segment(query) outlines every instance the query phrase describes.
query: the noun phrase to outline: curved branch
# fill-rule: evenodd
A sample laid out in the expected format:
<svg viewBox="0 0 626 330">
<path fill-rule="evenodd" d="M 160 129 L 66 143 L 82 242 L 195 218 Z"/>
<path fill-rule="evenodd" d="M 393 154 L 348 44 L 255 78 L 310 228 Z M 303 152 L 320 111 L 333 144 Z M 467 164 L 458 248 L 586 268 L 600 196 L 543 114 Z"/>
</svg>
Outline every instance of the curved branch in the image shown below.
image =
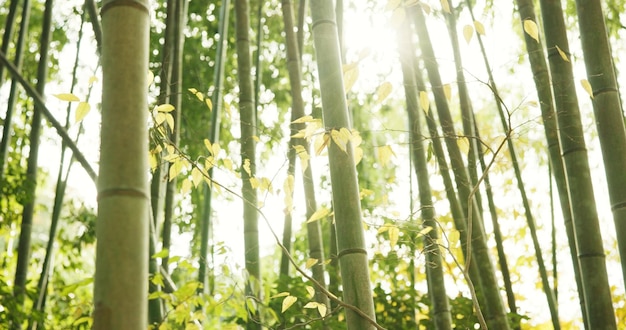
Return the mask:
<svg viewBox="0 0 626 330">
<path fill-rule="evenodd" d="M 61 138 L 73 152 L 75 158 L 81 165 L 93 181 L 95 183 L 97 183 L 97 175 L 83 154 L 69 135 L 61 123 L 58 122 L 47 107 L 42 97 L 26 80 L 15 66 L 9 61 L 4 53 L 0 50 L 0 60 L 12 75 L 13 79 L 17 80 L 22 86 L 28 95 L 33 98 L 35 103 L 40 106 L 34 109 L 40 109 L 50 124 L 54 127 Z"/>
</svg>

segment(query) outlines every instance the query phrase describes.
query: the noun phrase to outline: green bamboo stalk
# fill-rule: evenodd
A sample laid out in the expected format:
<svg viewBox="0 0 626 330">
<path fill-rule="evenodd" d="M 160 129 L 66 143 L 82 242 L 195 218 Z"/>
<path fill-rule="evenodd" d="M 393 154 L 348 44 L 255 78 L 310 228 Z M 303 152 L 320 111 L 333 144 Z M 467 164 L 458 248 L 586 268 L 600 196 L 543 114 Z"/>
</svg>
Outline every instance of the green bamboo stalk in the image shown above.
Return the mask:
<svg viewBox="0 0 626 330">
<path fill-rule="evenodd" d="M 621 264 L 623 280 L 626 284 L 626 176 L 624 172 L 626 164 L 626 133 L 623 110 L 618 89 L 613 61 L 604 19 L 604 14 L 601 2 L 597 1 L 577 0 L 576 4 L 581 42 L 584 56 L 587 78 L 591 86 L 593 96 L 591 97 L 603 159 L 613 217 Z M 609 305 L 605 304 L 602 314 L 608 318 Z M 596 321 L 590 319 L 590 326 L 594 327 Z M 609 321 L 603 321 L 598 326 L 609 323 Z M 588 310 L 591 316 L 594 311 Z M 600 314 L 594 317 L 602 317 Z"/>
<path fill-rule="evenodd" d="M 6 18 L 3 36 L 2 39 L 2 44 L 0 48 L 3 53 L 7 53 L 9 48 L 10 42 L 13 36 L 13 33 L 19 0 L 11 0 Z M 0 62 L 0 86 L 2 86 L 4 82 L 4 65 Z"/>
<path fill-rule="evenodd" d="M 257 203 L 257 192 L 251 185 L 250 179 L 255 177 L 256 170 L 255 143 L 254 137 L 256 133 L 256 120 L 254 104 L 254 87 L 252 81 L 250 44 L 249 31 L 250 27 L 249 18 L 249 5 L 248 0 L 235 0 L 237 62 L 239 86 L 240 93 L 239 98 L 241 138 L 241 169 L 244 227 L 245 267 L 248 274 L 245 294 L 256 299 L 260 298 L 261 278 L 258 224 Z M 250 312 L 247 329 L 261 329 L 258 310 L 256 308 Z M 247 306 L 256 304 L 252 302 L 247 304 Z M 250 167 L 245 166 L 246 162 Z M 247 167 L 249 171 L 243 168 Z"/>
<path fill-rule="evenodd" d="M 463 210 L 466 214 L 468 221 L 468 235 L 471 235 L 471 240 L 468 239 L 468 246 L 469 254 L 478 265 L 480 276 L 482 283 L 484 298 L 486 302 L 486 317 L 489 327 L 496 329 L 510 329 L 507 320 L 495 273 L 495 269 L 491 260 L 481 217 L 470 186 L 469 176 L 457 143 L 456 135 L 448 104 L 443 89 L 437 63 L 427 30 L 424 15 L 421 8 L 414 8 L 414 19 L 421 49 L 434 96 L 441 127 L 443 132 L 457 186 L 459 193 L 459 199 Z M 465 268 L 471 262 L 468 258 Z"/>
<path fill-rule="evenodd" d="M 26 284 L 28 273 L 28 267 L 30 262 L 31 238 L 35 204 L 36 204 L 36 194 L 38 166 L 38 160 L 40 141 L 40 137 L 42 126 L 42 112 L 36 104 L 32 112 L 31 130 L 29 136 L 29 153 L 27 164 L 25 185 L 23 188 L 27 198 L 24 204 L 18 245 L 17 250 L 17 263 L 15 273 L 14 290 L 14 294 L 20 307 L 24 305 L 26 290 Z M 53 2 L 52 0 L 46 0 L 42 26 L 42 32 L 40 38 L 40 55 L 37 70 L 37 82 L 36 86 L 37 90 L 40 94 L 44 94 L 48 71 L 48 51 L 50 42 Z M 12 327 L 16 329 L 22 327 L 22 319 L 13 322 Z"/>
<path fill-rule="evenodd" d="M 147 301 L 148 287 L 145 282 L 148 277 L 149 195 L 147 149 L 147 93 L 146 74 L 148 70 L 150 17 L 149 12 L 150 5 L 148 0 L 130 2 L 114 0 L 104 0 L 101 8 L 103 34 L 102 57 L 103 82 L 100 169 L 98 185 L 98 215 L 96 231 L 97 240 L 96 257 L 96 270 L 94 282 L 94 330 L 111 329 L 128 330 L 145 328 L 147 321 Z"/>
<path fill-rule="evenodd" d="M 347 329 L 372 329 L 376 326 L 372 323 L 375 319 L 374 308 L 361 214 L 358 182 L 351 143 L 347 143 L 345 152 L 335 142 L 329 141 L 328 151 L 335 218 L 337 234 L 338 256 L 341 271 L 344 301 L 362 311 L 368 318 L 363 317 L 352 310 L 346 310 Z M 324 122 L 328 135 L 333 130 L 350 129 L 341 66 L 341 57 L 333 1 L 329 0 L 320 0 L 310 2 L 314 43 L 321 91 Z"/>
<path fill-rule="evenodd" d="M 435 218 L 435 212 L 432 199 L 427 166 L 426 152 L 423 143 L 418 102 L 417 88 L 413 64 L 415 51 L 411 42 L 409 21 L 405 20 L 400 27 L 399 36 L 399 53 L 402 69 L 407 111 L 409 120 L 410 144 L 410 150 L 414 163 L 415 173 L 417 177 L 421 208 L 421 215 L 424 227 L 432 229 L 424 237 L 424 244 L 426 251 L 426 271 L 430 298 L 432 303 L 431 314 L 437 330 L 452 329 L 452 322 L 449 304 L 445 286 L 442 262 L 442 250 L 437 242 L 439 237 L 439 228 Z"/>
</svg>

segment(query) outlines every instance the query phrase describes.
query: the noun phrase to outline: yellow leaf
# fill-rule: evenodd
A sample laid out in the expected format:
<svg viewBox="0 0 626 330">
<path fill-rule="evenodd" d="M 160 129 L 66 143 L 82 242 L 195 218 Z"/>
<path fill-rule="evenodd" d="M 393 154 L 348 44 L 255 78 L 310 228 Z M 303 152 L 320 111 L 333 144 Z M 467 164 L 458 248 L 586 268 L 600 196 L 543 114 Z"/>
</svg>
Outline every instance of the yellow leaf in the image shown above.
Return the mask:
<svg viewBox="0 0 626 330">
<path fill-rule="evenodd" d="M 441 0 L 442 10 L 446 13 L 451 13 L 449 4 L 447 0 Z"/>
<path fill-rule="evenodd" d="M 274 295 L 269 298 L 272 299 L 282 297 L 289 296 L 289 292 L 281 292 Z"/>
<path fill-rule="evenodd" d="M 396 245 L 398 241 L 399 237 L 399 228 L 396 226 L 391 226 L 388 231 L 390 243 L 390 244 L 393 249 Z"/>
<path fill-rule="evenodd" d="M 154 80 L 154 73 L 152 71 L 148 71 L 147 73 L 146 80 L 147 85 L 150 86 Z"/>
<path fill-rule="evenodd" d="M 407 0 L 406 2 L 405 0 L 404 6 L 408 8 L 409 7 L 411 7 L 417 5 L 422 2 L 419 0 Z"/>
<path fill-rule="evenodd" d="M 324 207 L 321 207 L 312 214 L 306 222 L 306 223 L 310 223 L 311 222 L 316 221 L 326 216 L 330 213 L 330 210 Z"/>
<path fill-rule="evenodd" d="M 182 162 L 179 157 L 178 159 L 170 164 L 169 171 L 169 180 L 172 181 L 182 170 L 183 166 L 183 162 Z"/>
<path fill-rule="evenodd" d="M 587 79 L 582 79 L 580 82 L 583 88 L 592 99 L 594 98 L 592 87 Z"/>
<path fill-rule="evenodd" d="M 466 137 L 459 137 L 457 140 L 457 144 L 462 154 L 467 155 L 468 155 L 470 146 L 469 139 Z"/>
<path fill-rule="evenodd" d="M 260 140 L 258 136 L 254 135 L 253 134 L 252 138 L 254 141 L 258 143 L 259 141 L 260 143 Z"/>
<path fill-rule="evenodd" d="M 325 304 L 319 303 L 317 305 L 318 313 L 319 313 L 321 317 L 325 317 L 327 312 L 327 306 Z"/>
<path fill-rule="evenodd" d="M 315 290 L 314 288 L 310 286 L 306 286 L 305 288 L 309 296 L 309 297 L 313 297 L 315 294 Z"/>
<path fill-rule="evenodd" d="M 353 158 L 355 165 L 358 165 L 362 159 L 363 157 L 363 149 L 360 147 L 356 147 L 353 151 Z"/>
<path fill-rule="evenodd" d="M 210 157 L 205 158 L 205 162 L 204 162 L 206 170 L 208 170 L 212 168 L 215 164 L 215 158 L 212 156 L 208 156 Z"/>
<path fill-rule="evenodd" d="M 388 164 L 392 156 L 395 156 L 395 154 L 391 147 L 392 146 L 386 145 L 378 147 L 377 148 L 378 150 L 377 154 L 379 163 L 384 167 Z"/>
<path fill-rule="evenodd" d="M 260 184 L 257 178 L 252 177 L 252 178 L 249 179 L 250 183 L 252 188 L 255 189 L 260 186 Z"/>
<path fill-rule="evenodd" d="M 293 175 L 289 175 L 285 180 L 284 184 L 283 182 L 283 187 L 285 194 L 284 203 L 285 201 L 285 210 L 286 214 L 290 214 L 293 207 L 293 197 L 294 177 Z"/>
<path fill-rule="evenodd" d="M 282 308 L 281 313 L 283 313 L 289 308 L 297 301 L 297 297 L 296 297 L 289 295 L 286 297 L 285 297 L 282 303 Z"/>
<path fill-rule="evenodd" d="M 336 145 L 342 150 L 342 151 L 347 152 L 347 143 L 350 141 L 351 135 L 350 131 L 347 128 L 343 127 L 339 130 L 331 130 L 331 136 Z"/>
<path fill-rule="evenodd" d="M 80 101 L 80 99 L 78 97 L 71 93 L 61 93 L 59 94 L 54 94 L 53 96 L 62 101 L 75 102 Z"/>
<path fill-rule="evenodd" d="M 200 101 L 204 101 L 204 97 L 202 93 L 195 88 L 189 88 L 188 91 L 195 95 L 198 100 Z"/>
<path fill-rule="evenodd" d="M 175 108 L 173 105 L 169 104 L 162 104 L 158 106 L 157 105 L 156 110 L 159 112 L 170 112 L 174 110 Z"/>
<path fill-rule="evenodd" d="M 523 23 L 524 31 L 532 38 L 538 42 L 539 42 L 539 39 L 538 28 L 535 22 L 529 19 L 527 19 L 523 21 Z"/>
<path fill-rule="evenodd" d="M 313 122 L 317 120 L 312 117 L 307 115 L 299 118 L 291 122 L 294 124 L 297 124 L 302 123 Z"/>
<path fill-rule="evenodd" d="M 326 133 L 323 136 L 323 138 L 315 142 L 318 144 L 319 142 L 319 146 L 317 144 L 316 146 L 316 155 L 318 155 L 319 156 L 324 149 L 328 144 L 330 140 L 330 134 Z"/>
<path fill-rule="evenodd" d="M 155 123 L 158 125 L 162 124 L 165 120 L 166 116 L 166 113 L 157 113 L 155 116 Z"/>
<path fill-rule="evenodd" d="M 77 107 L 75 115 L 75 122 L 79 122 L 89 113 L 90 109 L 90 105 L 86 102 L 80 102 Z"/>
<path fill-rule="evenodd" d="M 215 155 L 213 148 L 213 146 L 209 140 L 205 138 L 204 140 L 204 144 L 206 148 L 209 152 L 211 155 Z"/>
<path fill-rule="evenodd" d="M 431 12 L 431 7 L 427 4 L 421 1 L 419 1 L 419 4 L 426 15 L 429 15 Z"/>
<path fill-rule="evenodd" d="M 420 91 L 419 97 L 420 99 L 420 105 L 426 114 L 428 114 L 429 108 L 429 100 L 427 92 L 423 91 Z"/>
<path fill-rule="evenodd" d="M 302 171 L 303 172 L 308 168 L 309 162 L 310 157 L 304 146 L 300 145 L 295 145 L 294 148 L 300 160 Z"/>
<path fill-rule="evenodd" d="M 307 259 L 305 267 L 308 268 L 310 268 L 318 263 L 319 260 L 314 258 L 311 258 Z"/>
<path fill-rule="evenodd" d="M 564 61 L 569 62 L 570 62 L 566 53 L 562 50 L 560 48 L 558 45 L 555 45 L 556 48 L 559 54 Z"/>
<path fill-rule="evenodd" d="M 165 114 L 165 119 L 169 127 L 173 130 L 174 128 L 174 119 L 172 115 L 168 113 Z"/>
<path fill-rule="evenodd" d="M 406 18 L 406 12 L 405 8 L 401 6 L 402 7 L 397 7 L 393 12 L 391 18 L 390 17 L 391 24 L 394 28 L 398 28 L 403 23 Z"/>
<path fill-rule="evenodd" d="M 155 171 L 158 165 L 158 161 L 156 155 L 151 153 L 149 156 L 149 162 L 152 173 L 153 172 Z"/>
<path fill-rule="evenodd" d="M 433 227 L 429 226 L 425 227 L 421 230 L 420 231 L 417 236 L 423 236 L 427 234 L 433 230 Z"/>
<path fill-rule="evenodd" d="M 360 194 L 360 199 L 362 199 L 369 196 L 373 194 L 374 192 L 375 191 L 364 188 L 361 188 Z"/>
<path fill-rule="evenodd" d="M 232 172 L 233 170 L 233 163 L 231 159 L 227 158 L 226 158 L 224 159 L 223 160 L 223 164 L 226 169 Z"/>
<path fill-rule="evenodd" d="M 447 84 L 443 85 L 443 91 L 446 98 L 449 102 L 451 99 L 451 88 L 450 84 Z"/>
<path fill-rule="evenodd" d="M 474 23 L 474 27 L 477 33 L 481 35 L 485 35 L 485 31 L 484 26 L 481 22 L 476 20 L 476 21 L 472 22 Z"/>
<path fill-rule="evenodd" d="M 354 65 L 352 66 L 350 65 L 346 68 L 348 69 L 344 68 L 343 78 L 344 80 L 344 92 L 346 93 L 351 90 L 354 84 L 357 80 L 359 75 L 359 71 L 358 66 Z"/>
<path fill-rule="evenodd" d="M 186 194 L 190 192 L 191 190 L 192 184 L 188 179 L 184 179 L 182 183 L 181 193 L 184 194 Z"/>
<path fill-rule="evenodd" d="M 206 104 L 208 109 L 211 111 L 212 111 L 213 105 L 211 99 L 207 98 L 205 100 L 205 104 Z"/>
<path fill-rule="evenodd" d="M 377 101 L 375 102 L 380 103 L 389 96 L 391 92 L 393 87 L 391 83 L 389 82 L 383 82 L 378 88 L 376 92 L 377 96 Z"/>
<path fill-rule="evenodd" d="M 92 76 L 89 78 L 88 85 L 92 86 L 91 85 L 94 83 L 98 81 L 98 78 L 96 76 Z"/>
<path fill-rule="evenodd" d="M 250 161 L 249 159 L 245 159 L 244 161 L 243 168 L 250 177 L 251 175 Z"/>
<path fill-rule="evenodd" d="M 474 32 L 474 28 L 470 25 L 465 25 L 463 29 L 463 34 L 466 41 L 468 44 L 471 40 Z"/>
<path fill-rule="evenodd" d="M 191 172 L 192 180 L 194 187 L 198 187 L 198 186 L 203 180 L 204 174 L 196 167 L 194 167 Z"/>
<path fill-rule="evenodd" d="M 388 231 L 391 226 L 390 224 L 386 224 L 382 225 L 377 231 L 377 234 L 380 234 L 385 232 Z"/>
</svg>

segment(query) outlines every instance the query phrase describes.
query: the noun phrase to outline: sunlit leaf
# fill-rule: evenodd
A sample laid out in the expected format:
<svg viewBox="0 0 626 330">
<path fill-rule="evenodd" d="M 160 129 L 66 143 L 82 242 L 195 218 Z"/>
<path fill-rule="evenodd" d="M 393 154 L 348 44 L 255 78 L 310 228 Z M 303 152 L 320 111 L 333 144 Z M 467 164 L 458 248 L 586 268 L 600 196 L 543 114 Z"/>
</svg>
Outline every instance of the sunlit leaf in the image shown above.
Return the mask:
<svg viewBox="0 0 626 330">
<path fill-rule="evenodd" d="M 169 169 L 169 181 L 171 181 L 182 171 L 183 167 L 183 162 L 178 159 L 177 160 L 171 163 Z"/>
<path fill-rule="evenodd" d="M 566 53 L 562 50 L 561 49 L 558 45 L 555 45 L 556 48 L 560 56 L 564 61 L 569 62 L 570 62 Z"/>
<path fill-rule="evenodd" d="M 75 122 L 79 122 L 88 114 L 90 110 L 90 106 L 89 103 L 85 102 L 79 102 L 79 103 L 76 109 L 75 118 Z"/>
<path fill-rule="evenodd" d="M 470 146 L 469 138 L 467 137 L 459 137 L 457 140 L 457 144 L 462 154 L 467 155 L 468 155 Z"/>
<path fill-rule="evenodd" d="M 200 101 L 204 101 L 204 95 L 196 89 L 194 88 L 189 88 L 188 91 L 195 95 L 198 100 Z"/>
<path fill-rule="evenodd" d="M 289 296 L 289 292 L 282 292 L 278 293 L 270 297 L 270 299 L 272 299 L 276 298 Z"/>
<path fill-rule="evenodd" d="M 299 118 L 291 122 L 294 124 L 302 123 L 313 122 L 317 120 L 312 117 L 312 116 L 307 115 Z"/>
<path fill-rule="evenodd" d="M 327 306 L 324 304 L 318 303 L 317 308 L 319 313 L 321 317 L 325 317 L 327 312 Z"/>
<path fill-rule="evenodd" d="M 165 120 L 170 128 L 173 130 L 174 128 L 174 119 L 172 115 L 168 113 L 166 113 L 165 116 Z"/>
<path fill-rule="evenodd" d="M 391 83 L 389 82 L 383 82 L 378 88 L 376 92 L 377 98 L 376 103 L 380 103 L 389 96 L 391 92 L 393 87 Z"/>
<path fill-rule="evenodd" d="M 194 167 L 191 172 L 192 180 L 194 187 L 198 187 L 198 186 L 203 180 L 204 175 L 201 170 L 197 168 L 199 167 Z"/>
<path fill-rule="evenodd" d="M 354 84 L 357 80 L 359 75 L 359 70 L 357 65 L 352 65 L 354 66 L 348 66 L 347 69 L 344 67 L 343 77 L 344 81 L 344 92 L 347 93 L 350 91 Z"/>
<path fill-rule="evenodd" d="M 330 210 L 325 207 L 321 207 L 312 214 L 306 222 L 306 223 L 310 223 L 311 222 L 316 221 L 326 216 L 330 213 Z"/>
<path fill-rule="evenodd" d="M 441 2 L 442 10 L 446 13 L 451 13 L 449 4 L 447 0 L 441 0 Z"/>
<path fill-rule="evenodd" d="M 448 237 L 449 243 L 451 248 L 456 248 L 460 246 L 460 232 L 457 230 L 452 230 L 452 232 L 448 233 Z"/>
<path fill-rule="evenodd" d="M 315 290 L 312 286 L 308 286 L 308 284 L 305 288 L 307 292 L 309 297 L 313 297 L 315 294 Z"/>
<path fill-rule="evenodd" d="M 204 141 L 203 141 L 206 148 L 209 152 L 211 155 L 215 155 L 213 148 L 213 146 L 209 140 L 205 138 Z"/>
<path fill-rule="evenodd" d="M 399 228 L 396 226 L 391 226 L 388 231 L 390 244 L 390 245 L 393 249 L 397 244 L 399 237 Z"/>
<path fill-rule="evenodd" d="M 212 102 L 210 98 L 206 98 L 205 100 L 205 104 L 206 104 L 208 109 L 210 110 L 208 111 L 212 111 L 213 107 L 213 106 Z"/>
<path fill-rule="evenodd" d="M 377 147 L 377 157 L 380 164 L 384 167 L 388 164 L 392 156 L 396 156 L 392 148 L 388 145 L 383 145 L 385 146 L 381 146 Z"/>
<path fill-rule="evenodd" d="M 353 149 L 353 158 L 355 165 L 355 166 L 359 164 L 363 157 L 363 150 L 361 147 L 357 147 Z"/>
<path fill-rule="evenodd" d="M 285 210 L 286 214 L 289 214 L 293 208 L 293 200 L 294 176 L 292 175 L 288 175 L 283 184 L 283 188 L 285 195 L 284 201 L 285 205 Z"/>
<path fill-rule="evenodd" d="M 538 42 L 539 42 L 539 34 L 537 24 L 533 21 L 529 19 L 525 19 L 523 22 L 524 31 L 532 38 Z"/>
<path fill-rule="evenodd" d="M 181 189 L 181 193 L 184 195 L 190 192 L 192 187 L 192 182 L 186 178 L 185 178 L 182 183 Z"/>
<path fill-rule="evenodd" d="M 147 86 L 150 86 L 154 80 L 154 73 L 152 71 L 148 71 L 146 76 L 146 80 Z"/>
<path fill-rule="evenodd" d="M 160 251 L 156 253 L 151 256 L 152 259 L 161 258 L 167 257 L 169 254 L 169 250 L 166 248 L 165 248 Z"/>
<path fill-rule="evenodd" d="M 423 236 L 429 233 L 434 229 L 432 228 L 434 227 L 428 226 L 420 230 L 420 231 L 417 236 Z"/>
<path fill-rule="evenodd" d="M 429 106 L 430 102 L 428 97 L 428 93 L 424 91 L 420 91 L 419 96 L 420 105 L 426 114 L 428 114 L 429 110 Z"/>
<path fill-rule="evenodd" d="M 592 99 L 594 98 L 592 87 L 587 79 L 582 79 L 580 82 L 583 88 Z"/>
<path fill-rule="evenodd" d="M 281 313 L 283 313 L 289 308 L 296 302 L 298 298 L 290 295 L 286 297 L 285 297 L 282 303 L 282 306 Z"/>
<path fill-rule="evenodd" d="M 330 139 L 331 139 L 330 134 L 326 133 L 325 133 L 322 138 L 316 141 L 316 155 L 318 155 L 319 156 L 326 146 L 328 146 Z"/>
<path fill-rule="evenodd" d="M 260 142 L 260 138 L 258 136 L 254 135 L 251 137 L 255 142 L 259 143 Z"/>
<path fill-rule="evenodd" d="M 426 15 L 429 15 L 431 12 L 431 7 L 427 4 L 422 1 L 419 1 L 419 4 L 422 9 Z"/>
<path fill-rule="evenodd" d="M 245 171 L 248 175 L 249 176 L 251 176 L 251 170 L 250 159 L 245 159 L 244 162 L 243 166 L 242 166 Z"/>
<path fill-rule="evenodd" d="M 318 263 L 319 260 L 314 258 L 308 258 L 305 265 L 306 268 L 310 268 Z"/>
<path fill-rule="evenodd" d="M 162 104 L 156 107 L 156 111 L 161 112 L 170 112 L 174 110 L 175 108 L 173 105 L 169 104 Z"/>
<path fill-rule="evenodd" d="M 259 180 L 256 178 L 253 177 L 249 179 L 250 183 L 252 188 L 255 189 L 259 187 L 260 185 Z"/>
<path fill-rule="evenodd" d="M 474 23 L 474 27 L 477 33 L 481 35 L 485 35 L 485 29 L 483 24 L 479 21 L 476 20 L 472 23 Z"/>
<path fill-rule="evenodd" d="M 464 38 L 468 44 L 470 42 L 473 36 L 474 32 L 474 27 L 473 27 L 470 25 L 465 25 L 463 28 L 463 34 Z"/>
<path fill-rule="evenodd" d="M 91 76 L 88 81 L 88 85 L 90 85 L 90 86 L 94 83 L 98 81 L 98 78 L 95 76 Z"/>
<path fill-rule="evenodd" d="M 77 102 L 81 100 L 75 95 L 71 93 L 61 93 L 59 94 L 53 94 L 53 96 L 62 101 L 73 102 Z"/>
<path fill-rule="evenodd" d="M 364 188 L 361 188 L 360 194 L 360 199 L 362 199 L 369 196 L 373 194 L 374 192 L 375 191 Z"/>
<path fill-rule="evenodd" d="M 308 167 L 310 157 L 307 151 L 304 146 L 300 145 L 295 145 L 294 148 L 296 151 L 296 153 L 300 160 L 302 171 L 304 173 Z"/>
<path fill-rule="evenodd" d="M 350 141 L 351 135 L 350 131 L 347 128 L 343 127 L 341 129 L 337 130 L 333 129 L 332 131 L 331 129 L 331 136 L 336 145 L 344 152 L 347 152 L 347 143 Z"/>
</svg>

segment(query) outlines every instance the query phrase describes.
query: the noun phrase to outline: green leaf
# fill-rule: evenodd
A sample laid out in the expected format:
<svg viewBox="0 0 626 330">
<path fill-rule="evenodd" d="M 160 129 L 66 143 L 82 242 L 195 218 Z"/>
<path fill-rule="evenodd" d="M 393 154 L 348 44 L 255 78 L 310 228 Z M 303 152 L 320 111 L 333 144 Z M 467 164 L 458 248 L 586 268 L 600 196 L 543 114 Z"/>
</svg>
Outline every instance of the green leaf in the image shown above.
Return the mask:
<svg viewBox="0 0 626 330">
<path fill-rule="evenodd" d="M 159 258 L 163 258 L 169 255 L 169 250 L 166 248 L 152 255 L 153 260 L 154 259 Z"/>
</svg>

